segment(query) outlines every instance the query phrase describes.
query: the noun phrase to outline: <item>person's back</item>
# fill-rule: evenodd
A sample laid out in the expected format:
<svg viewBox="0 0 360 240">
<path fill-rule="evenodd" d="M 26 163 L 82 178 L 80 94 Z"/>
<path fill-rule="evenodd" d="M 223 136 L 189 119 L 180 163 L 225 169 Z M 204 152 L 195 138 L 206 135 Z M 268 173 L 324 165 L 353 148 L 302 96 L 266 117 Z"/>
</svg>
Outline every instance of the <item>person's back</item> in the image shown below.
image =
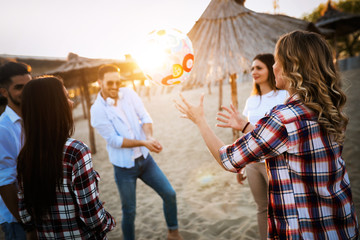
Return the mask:
<svg viewBox="0 0 360 240">
<path fill-rule="evenodd" d="M 92 160 L 89 148 L 83 143 L 70 137 L 73 132 L 73 121 L 71 108 L 72 102 L 68 99 L 66 91 L 60 79 L 52 76 L 37 77 L 24 88 L 22 109 L 24 128 L 25 143 L 18 157 L 19 209 L 21 219 L 26 228 L 34 231 L 39 239 L 106 239 L 106 233 L 112 230 L 115 226 L 115 221 L 112 217 L 104 208 L 99 198 L 98 187 L 99 176 L 92 166 Z"/>
<path fill-rule="evenodd" d="M 56 192 L 57 200 L 50 208 L 47 217 L 41 219 L 41 222 L 35 224 L 37 233 L 39 239 L 97 239 L 104 239 L 107 232 L 113 228 L 115 223 L 111 216 L 96 199 L 98 197 L 97 188 L 99 177 L 98 173 L 92 168 L 91 154 L 89 149 L 83 142 L 70 138 L 65 142 L 64 151 L 63 172 L 64 174 L 63 181 L 59 188 Z M 24 199 L 24 195 L 21 191 L 19 195 L 19 204 L 21 219 L 25 219 L 30 216 L 27 211 Z"/>
<path fill-rule="evenodd" d="M 317 115 L 303 104 L 298 98 L 292 97 L 283 105 L 279 105 L 268 115 L 259 122 L 260 127 L 254 130 L 254 134 L 269 131 L 276 129 L 276 133 L 279 137 L 278 141 L 284 141 L 284 146 L 267 154 L 274 155 L 276 151 L 281 152 L 286 149 L 285 153 L 265 160 L 269 171 L 269 185 L 270 203 L 268 211 L 270 218 L 269 232 L 276 235 L 269 235 L 273 238 L 280 236 L 301 236 L 305 239 L 336 239 L 341 236 L 344 240 L 348 237 L 356 235 L 357 227 L 357 220 L 352 202 L 349 180 L 344 161 L 341 156 L 342 147 L 325 133 L 317 121 Z M 275 230 L 279 224 L 290 227 Z M 337 226 L 336 232 L 329 230 L 329 226 Z M 343 206 L 343 211 L 338 211 L 338 206 Z M 267 141 L 268 145 L 273 142 Z"/>
</svg>

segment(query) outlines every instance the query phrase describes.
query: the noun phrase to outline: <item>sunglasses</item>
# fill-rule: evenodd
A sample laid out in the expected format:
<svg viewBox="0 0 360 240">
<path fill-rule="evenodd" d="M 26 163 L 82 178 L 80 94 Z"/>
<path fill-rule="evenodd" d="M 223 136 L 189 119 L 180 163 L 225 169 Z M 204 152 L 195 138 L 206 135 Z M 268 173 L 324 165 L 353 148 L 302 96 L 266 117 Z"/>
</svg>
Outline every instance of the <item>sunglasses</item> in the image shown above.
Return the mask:
<svg viewBox="0 0 360 240">
<path fill-rule="evenodd" d="M 111 87 L 115 84 L 118 89 L 122 84 L 121 81 L 115 81 L 111 80 L 106 82 L 107 87 Z"/>
</svg>

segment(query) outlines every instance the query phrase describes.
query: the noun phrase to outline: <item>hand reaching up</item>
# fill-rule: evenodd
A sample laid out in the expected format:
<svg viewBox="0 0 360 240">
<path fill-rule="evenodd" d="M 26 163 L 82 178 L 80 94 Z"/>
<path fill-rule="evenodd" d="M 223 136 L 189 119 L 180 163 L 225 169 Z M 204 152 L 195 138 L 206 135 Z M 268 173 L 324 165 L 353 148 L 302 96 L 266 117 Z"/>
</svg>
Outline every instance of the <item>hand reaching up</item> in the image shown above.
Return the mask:
<svg viewBox="0 0 360 240">
<path fill-rule="evenodd" d="M 190 119 L 192 122 L 198 125 L 200 122 L 205 121 L 205 117 L 203 107 L 204 94 L 202 94 L 200 98 L 200 102 L 198 106 L 195 106 L 191 104 L 185 99 L 181 93 L 179 94 L 183 104 L 178 103 L 175 99 L 175 102 L 174 100 L 176 108 L 183 114 L 181 117 Z"/>
<path fill-rule="evenodd" d="M 219 116 L 215 119 L 225 124 L 218 124 L 215 126 L 219 127 L 226 128 L 231 128 L 240 131 L 242 130 L 247 121 L 246 119 L 241 117 L 239 112 L 238 111 L 233 105 L 234 104 L 230 104 L 230 109 L 224 106 L 222 106 L 222 109 L 228 112 L 228 114 L 222 112 L 218 112 L 217 115 Z"/>
</svg>

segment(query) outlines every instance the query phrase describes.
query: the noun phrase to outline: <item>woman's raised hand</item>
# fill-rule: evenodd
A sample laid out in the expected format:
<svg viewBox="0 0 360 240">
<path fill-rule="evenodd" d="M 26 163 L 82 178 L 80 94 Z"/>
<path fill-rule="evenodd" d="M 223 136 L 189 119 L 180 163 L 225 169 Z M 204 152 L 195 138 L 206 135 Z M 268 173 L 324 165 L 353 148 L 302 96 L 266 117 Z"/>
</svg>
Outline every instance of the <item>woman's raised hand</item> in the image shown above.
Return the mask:
<svg viewBox="0 0 360 240">
<path fill-rule="evenodd" d="M 200 122 L 205 121 L 205 117 L 203 107 L 204 94 L 202 94 L 200 98 L 200 102 L 198 106 L 195 106 L 191 104 L 185 99 L 181 93 L 179 95 L 182 101 L 182 104 L 179 103 L 175 100 L 174 100 L 176 108 L 183 114 L 181 117 L 190 119 L 191 121 L 198 125 Z"/>
<path fill-rule="evenodd" d="M 217 115 L 217 120 L 223 123 L 224 124 L 216 124 L 217 127 L 227 128 L 231 128 L 236 130 L 241 131 L 244 126 L 247 122 L 247 120 L 246 119 L 241 117 L 239 112 L 238 111 L 233 105 L 234 104 L 230 104 L 230 108 L 223 106 L 222 107 L 223 110 L 227 111 L 227 114 L 222 112 L 218 112 Z"/>
</svg>

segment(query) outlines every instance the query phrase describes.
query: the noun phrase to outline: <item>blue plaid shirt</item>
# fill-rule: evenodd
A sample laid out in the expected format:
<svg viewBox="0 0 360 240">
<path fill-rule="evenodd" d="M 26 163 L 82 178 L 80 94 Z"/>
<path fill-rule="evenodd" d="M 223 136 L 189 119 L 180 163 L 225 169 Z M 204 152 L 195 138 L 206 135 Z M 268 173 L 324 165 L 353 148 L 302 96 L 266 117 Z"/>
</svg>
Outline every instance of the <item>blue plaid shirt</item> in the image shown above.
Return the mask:
<svg viewBox="0 0 360 240">
<path fill-rule="evenodd" d="M 254 130 L 237 140 L 234 144 L 222 147 L 220 151 L 223 165 L 230 171 L 236 172 L 251 162 L 258 161 L 265 158 L 269 180 L 268 232 L 268 239 L 357 239 L 359 234 L 357 218 L 355 214 L 349 179 L 344 162 L 341 156 L 342 146 L 333 141 L 331 137 L 323 131 L 317 121 L 317 116 L 295 96 L 289 99 L 284 105 L 278 105 L 266 116 L 257 123 Z"/>
</svg>

